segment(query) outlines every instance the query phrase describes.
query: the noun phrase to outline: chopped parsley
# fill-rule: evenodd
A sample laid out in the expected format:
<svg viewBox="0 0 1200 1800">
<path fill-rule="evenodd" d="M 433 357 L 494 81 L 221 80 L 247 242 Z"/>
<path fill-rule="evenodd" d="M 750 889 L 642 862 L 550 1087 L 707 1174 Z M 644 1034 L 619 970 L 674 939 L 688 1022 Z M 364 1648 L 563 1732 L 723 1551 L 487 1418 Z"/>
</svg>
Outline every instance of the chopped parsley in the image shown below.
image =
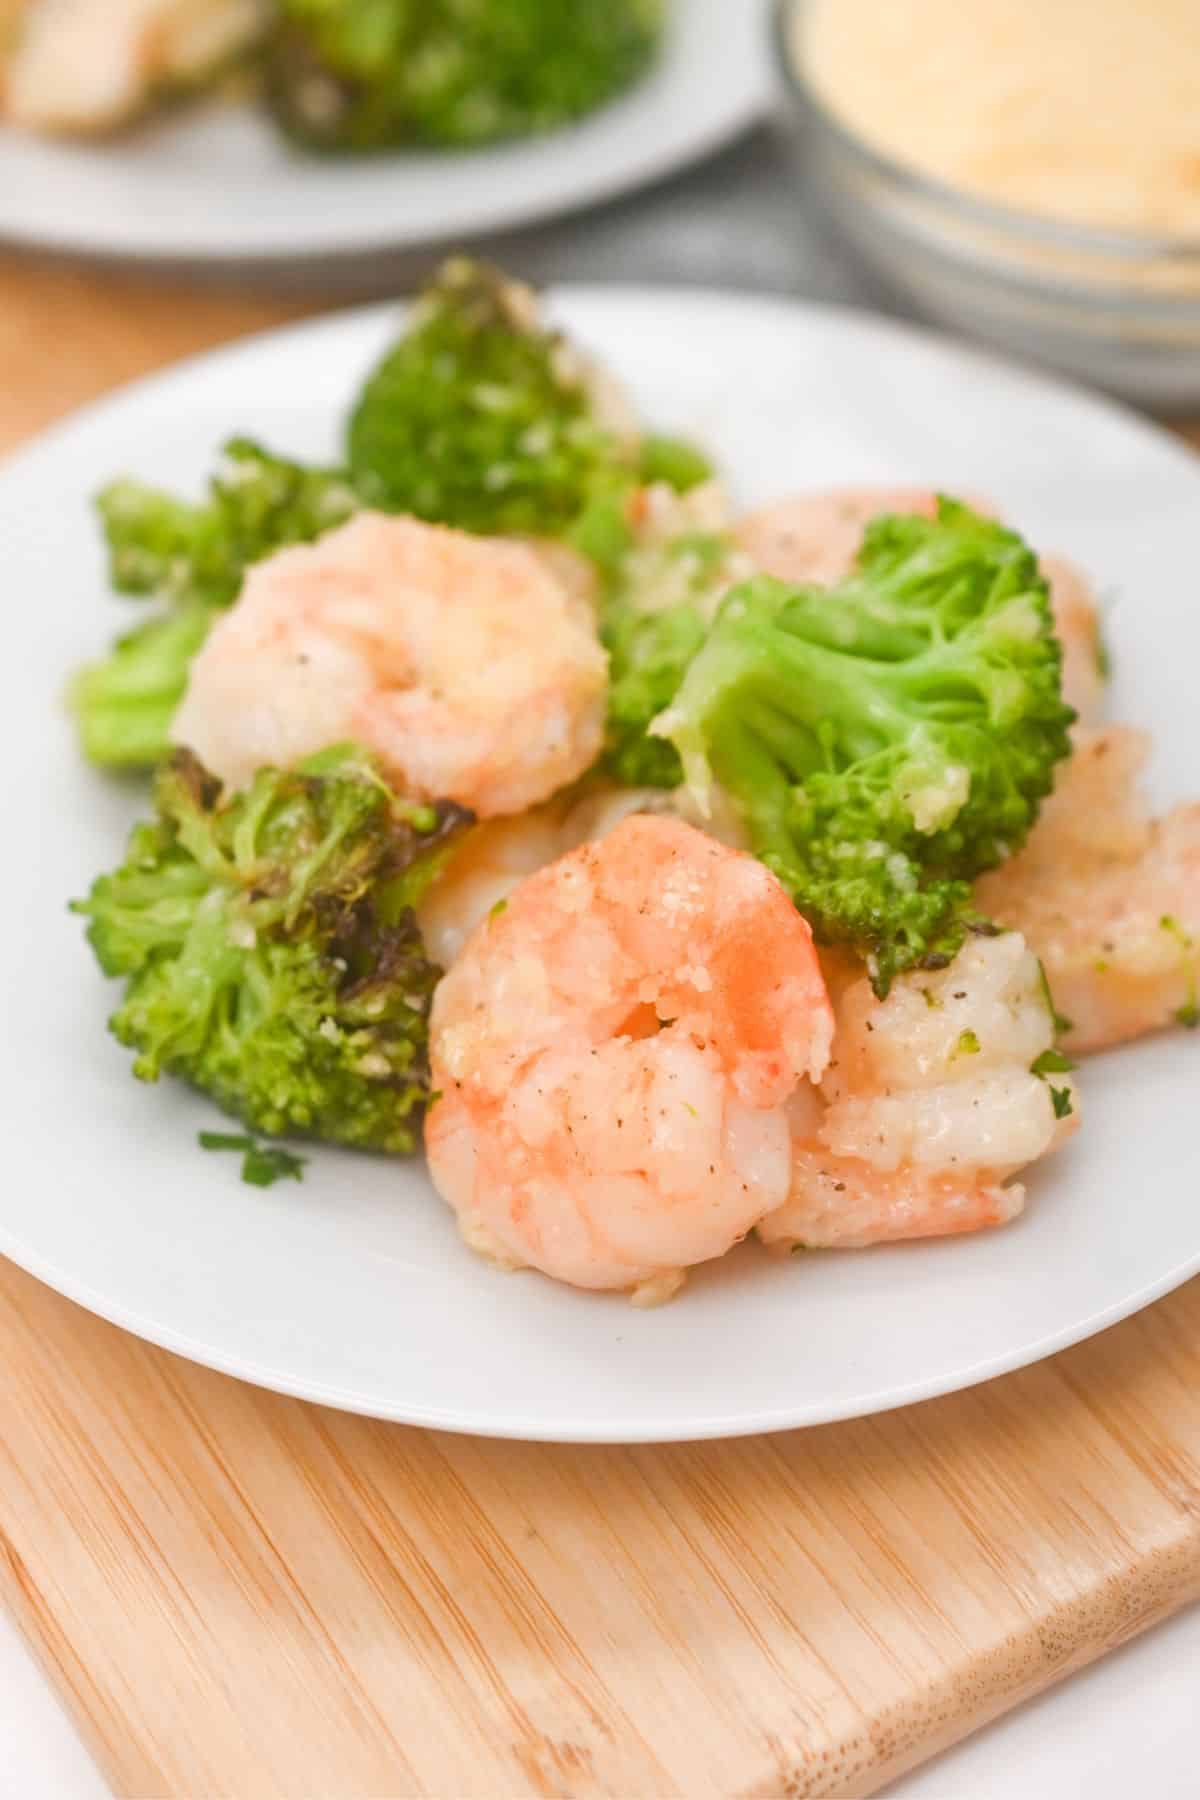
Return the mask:
<svg viewBox="0 0 1200 1800">
<path fill-rule="evenodd" d="M 1072 1059 L 1059 1050 L 1051 1048 L 1041 1053 L 1030 1065 L 1030 1072 L 1039 1078 L 1044 1079 L 1051 1074 L 1071 1072 L 1076 1066 Z M 1059 1120 L 1071 1116 L 1074 1110 L 1070 1087 L 1056 1087 L 1047 1081 L 1055 1119 Z"/>
<path fill-rule="evenodd" d="M 1176 1022 L 1186 1029 L 1194 1030 L 1200 1027 L 1200 1006 L 1195 996 L 1177 1009 L 1174 1015 Z"/>
<path fill-rule="evenodd" d="M 307 1159 L 278 1145 L 262 1145 L 254 1136 L 201 1130 L 198 1134 L 199 1146 L 208 1151 L 229 1151 L 242 1153 L 241 1180 L 250 1185 L 267 1188 L 282 1179 L 301 1180 Z"/>
<path fill-rule="evenodd" d="M 953 1057 L 978 1054 L 981 1048 L 980 1041 L 977 1034 L 972 1029 L 966 1029 L 960 1034 L 953 1053 Z"/>
<path fill-rule="evenodd" d="M 1192 938 L 1175 917 L 1169 914 L 1164 914 L 1160 919 L 1160 928 L 1173 936 L 1185 950 L 1190 950 L 1195 946 Z"/>
<path fill-rule="evenodd" d="M 1113 669 L 1111 650 L 1103 632 L 1098 625 L 1095 644 L 1095 666 L 1097 674 L 1102 681 L 1107 683 L 1111 680 Z"/>
<path fill-rule="evenodd" d="M 1073 1021 L 1058 1011 L 1055 1004 L 1044 964 L 1039 961 L 1040 985 L 1047 1009 L 1051 1016 L 1056 1036 L 1062 1036 L 1073 1030 Z"/>
</svg>

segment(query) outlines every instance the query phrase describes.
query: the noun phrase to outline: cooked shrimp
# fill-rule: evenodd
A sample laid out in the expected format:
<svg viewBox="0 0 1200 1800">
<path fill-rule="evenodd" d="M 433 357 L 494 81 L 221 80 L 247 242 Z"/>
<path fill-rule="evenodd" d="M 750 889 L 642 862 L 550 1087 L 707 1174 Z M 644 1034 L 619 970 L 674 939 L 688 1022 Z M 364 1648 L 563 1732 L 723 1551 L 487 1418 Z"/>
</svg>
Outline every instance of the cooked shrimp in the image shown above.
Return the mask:
<svg viewBox="0 0 1200 1800">
<path fill-rule="evenodd" d="M 724 796 L 715 788 L 712 816 L 700 822 L 687 789 L 630 788 L 597 783 L 517 816 L 491 820 L 473 830 L 463 847 L 417 905 L 417 915 L 424 942 L 435 961 L 446 969 L 456 960 L 471 932 L 525 877 L 581 845 L 603 839 L 628 817 L 641 814 L 681 818 L 734 848 L 744 848 L 744 831 Z"/>
<path fill-rule="evenodd" d="M 435 995 L 431 1029 L 433 1083 L 440 1094 L 425 1123 L 433 1182 L 456 1212 L 466 1241 L 512 1266 L 532 1266 L 579 1287 L 634 1289 L 660 1296 L 677 1284 L 682 1268 L 721 1255 L 786 1196 L 790 1158 L 786 1102 L 802 1079 L 820 1077 L 829 1053 L 833 1019 L 808 928 L 773 875 L 756 861 L 673 819 L 628 817 L 598 844 L 586 844 L 519 884 L 503 909 L 479 924 Z"/>
<path fill-rule="evenodd" d="M 417 920 L 424 943 L 433 961 L 448 969 L 457 959 L 475 926 L 493 912 L 525 877 L 555 861 L 562 852 L 562 819 L 552 804 L 519 815 L 494 819 L 474 828 L 465 843 L 416 906 Z"/>
<path fill-rule="evenodd" d="M 830 585 L 844 578 L 853 568 L 867 522 L 884 512 L 934 514 L 937 495 L 932 489 L 864 487 L 805 494 L 775 503 L 741 520 L 735 531 L 736 542 L 760 570 L 788 582 Z M 1095 598 L 1081 572 L 1059 555 L 1041 557 L 1041 570 L 1049 586 L 1057 634 L 1063 649 L 1063 694 L 1083 719 L 1093 718 L 1101 707 L 1105 685 L 1099 616 Z M 971 495 L 967 502 L 979 512 L 994 516 L 994 507 Z"/>
<path fill-rule="evenodd" d="M 868 486 L 804 493 L 775 502 L 741 519 L 735 526 L 734 537 L 758 569 L 786 582 L 831 585 L 845 578 L 854 568 L 866 524 L 883 513 L 910 513 L 934 517 L 937 495 L 931 488 Z M 977 510 L 990 513 L 992 509 L 972 496 L 970 502 Z"/>
<path fill-rule="evenodd" d="M 17 123 L 41 130 L 85 133 L 109 130 L 130 118 L 167 89 L 200 81 L 253 43 L 266 26 L 268 9 L 263 0 L 31 0 L 14 10 L 18 30 L 5 85 L 6 110 Z M 0 3 L 0 30 L 4 25 L 4 6 Z"/>
<path fill-rule="evenodd" d="M 1099 608 L 1095 594 L 1083 573 L 1068 559 L 1054 553 L 1039 557 L 1041 572 L 1048 583 L 1057 636 L 1062 649 L 1062 694 L 1067 703 L 1074 708 L 1082 724 L 1094 721 L 1103 713 L 1108 681 L 1105 649 Z"/>
<path fill-rule="evenodd" d="M 195 662 L 172 733 L 224 781 L 240 786 L 263 764 L 287 765 L 338 740 L 355 738 L 374 750 L 396 782 L 417 798 L 450 798 L 484 816 L 522 811 L 574 779 L 597 757 L 602 739 L 607 664 L 588 609 L 528 546 L 477 537 L 410 519 L 363 512 L 313 545 L 283 550 L 250 570 L 236 605 L 218 621 Z"/>
<path fill-rule="evenodd" d="M 987 914 L 1021 931 L 1042 959 L 1056 1005 L 1070 1022 L 1064 1041 L 1077 1052 L 1097 1050 L 1179 1022 L 1195 1025 L 1200 977 L 1200 802 L 1182 806 L 1159 819 L 1151 819 L 1138 792 L 1138 778 L 1150 748 L 1147 734 L 1124 726 L 1079 732 L 1077 746 L 1023 851 L 976 885 L 977 903 Z"/>
<path fill-rule="evenodd" d="M 526 544 L 559 582 L 576 608 L 585 617 L 595 610 L 600 598 L 600 580 L 597 566 L 570 545 L 553 539 L 529 537 L 515 540 Z"/>
<path fill-rule="evenodd" d="M 818 1094 L 802 1089 L 792 1104 L 794 1153 L 789 1198 L 757 1228 L 762 1241 L 779 1247 L 854 1248 L 903 1239 L 964 1233 L 1007 1222 L 1022 1210 L 1025 1190 L 1008 1178 L 1055 1147 L 1077 1122 L 1070 1075 L 1036 1076 L 1030 1066 L 1054 1044 L 1054 1024 L 1036 959 L 1017 932 L 970 940 L 947 970 L 903 976 L 881 1002 L 865 977 L 829 970 L 837 1016 L 834 1058 Z"/>
</svg>

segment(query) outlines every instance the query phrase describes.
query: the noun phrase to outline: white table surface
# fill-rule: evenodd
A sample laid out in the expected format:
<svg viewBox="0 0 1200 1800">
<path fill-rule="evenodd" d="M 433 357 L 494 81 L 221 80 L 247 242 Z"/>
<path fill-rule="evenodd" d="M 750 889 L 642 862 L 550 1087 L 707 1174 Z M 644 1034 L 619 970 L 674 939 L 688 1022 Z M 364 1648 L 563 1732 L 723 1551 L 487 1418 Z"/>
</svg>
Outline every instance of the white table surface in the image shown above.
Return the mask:
<svg viewBox="0 0 1200 1800">
<path fill-rule="evenodd" d="M 797 151 L 775 133 L 761 132 L 733 151 L 670 183 L 582 218 L 480 246 L 531 280 L 668 280 L 740 287 L 880 306 L 889 300 L 850 260 L 822 226 L 797 186 Z M 1176 1618 L 892 1786 L 888 1800 L 1123 1800 L 1138 1791 L 1158 1800 L 1195 1800 L 1200 1791 L 1195 1745 L 1200 1653 L 1199 1608 Z M 0 1613 L 0 1800 L 108 1800 L 108 1790 L 17 1634 Z M 348 292 L 400 291 L 411 286 L 421 258 L 342 266 L 337 272 Z M 313 272 L 296 270 L 288 285 L 306 285 Z M 328 288 L 328 268 L 317 277 Z"/>
<path fill-rule="evenodd" d="M 1161 1800 L 1194 1800 L 1198 1790 L 1195 1743 L 1197 1670 L 1200 1666 L 1200 1609 L 1187 1611 L 891 1786 L 886 1800 L 1063 1800 L 1125 1800 L 1136 1792 Z M 13 1627 L 0 1617 L 0 1800 L 110 1800 L 108 1789 Z"/>
</svg>

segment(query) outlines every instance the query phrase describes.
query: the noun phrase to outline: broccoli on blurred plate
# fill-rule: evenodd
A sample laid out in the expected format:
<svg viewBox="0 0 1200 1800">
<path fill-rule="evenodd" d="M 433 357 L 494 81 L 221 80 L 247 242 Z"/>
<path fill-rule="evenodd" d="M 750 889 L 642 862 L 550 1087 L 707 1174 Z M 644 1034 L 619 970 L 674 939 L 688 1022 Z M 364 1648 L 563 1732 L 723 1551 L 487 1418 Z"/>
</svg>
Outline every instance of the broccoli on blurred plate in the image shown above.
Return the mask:
<svg viewBox="0 0 1200 1800">
<path fill-rule="evenodd" d="M 134 1074 L 151 1082 L 164 1071 L 187 1080 L 256 1130 L 271 1134 L 300 1134 L 366 1149 L 408 1154 L 415 1146 L 421 1110 L 428 1100 L 427 1013 L 439 971 L 426 954 L 412 909 L 469 824 L 469 816 L 453 805 L 411 806 L 394 796 L 366 754 L 347 744 L 321 753 L 291 772 L 263 769 L 245 791 L 228 797 L 188 752 L 177 753 L 157 774 L 155 818 L 134 828 L 122 867 L 101 877 L 74 909 L 89 918 L 88 938 L 104 973 L 126 980 L 124 999 L 109 1023 L 118 1040 L 135 1051 Z"/>
<path fill-rule="evenodd" d="M 588 113 L 632 85 L 651 66 L 662 36 L 665 0 L 278 0 L 276 21 L 267 46 L 267 94 L 282 129 L 307 147 L 332 151 L 371 151 L 408 143 L 464 147 L 551 130 Z"/>
</svg>

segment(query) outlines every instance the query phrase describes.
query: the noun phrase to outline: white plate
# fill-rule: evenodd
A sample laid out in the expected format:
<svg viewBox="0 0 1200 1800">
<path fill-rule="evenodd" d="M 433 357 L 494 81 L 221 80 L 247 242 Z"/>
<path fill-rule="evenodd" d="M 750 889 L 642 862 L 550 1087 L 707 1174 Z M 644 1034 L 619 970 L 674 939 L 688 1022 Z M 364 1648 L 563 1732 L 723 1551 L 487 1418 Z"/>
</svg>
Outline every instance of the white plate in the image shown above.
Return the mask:
<svg viewBox="0 0 1200 1800">
<path fill-rule="evenodd" d="M 268 1386 L 380 1416 L 482 1433 L 558 1439 L 643 1440 L 744 1433 L 860 1414 L 959 1387 L 1035 1359 L 1131 1312 L 1200 1268 L 1200 1143 L 1194 1120 L 1199 1045 L 1179 1035 L 1092 1062 L 1083 1074 L 1087 1129 L 1035 1179 L 1028 1215 L 1004 1232 L 946 1243 L 773 1262 L 753 1246 L 693 1277 L 680 1300 L 655 1312 L 490 1269 L 463 1248 L 420 1167 L 315 1150 L 304 1183 L 258 1192 L 239 1183 L 235 1159 L 201 1153 L 194 1133 L 217 1122 L 210 1106 L 171 1082 L 143 1089 L 102 1027 L 115 992 L 100 980 L 63 901 L 116 859 L 138 795 L 82 766 L 56 700 L 69 669 L 137 606 L 108 600 L 86 499 L 101 481 L 124 468 L 184 488 L 200 484 L 220 440 L 237 427 L 305 456 L 332 455 L 339 411 L 396 324 L 376 308 L 252 340 L 136 386 L 49 434 L 0 473 L 9 652 L 0 666 L 0 711 L 6 742 L 0 930 L 7 972 L 0 1080 L 6 1126 L 0 1196 L 0 1250 L 91 1309 L 173 1350 Z M 646 417 L 716 445 L 741 498 L 752 503 L 809 484 L 861 481 L 937 483 L 990 494 L 1038 543 L 1071 551 L 1113 592 L 1118 712 L 1155 723 L 1162 792 L 1195 789 L 1195 708 L 1184 670 L 1200 659 L 1194 568 L 1200 461 L 1127 413 L 927 335 L 863 315 L 681 290 L 563 291 L 554 310 L 629 383 Z"/>
<path fill-rule="evenodd" d="M 362 159 L 313 156 L 289 147 L 264 111 L 251 105 L 200 107 L 108 143 L 84 145 L 33 137 L 0 127 L 0 238 L 105 256 L 225 261 L 328 256 L 425 245 L 505 230 L 608 198 L 657 179 L 717 149 L 762 116 L 770 92 L 766 48 L 766 0 L 678 0 L 661 60 L 643 83 L 577 125 L 541 138 L 466 152 L 403 152 Z"/>
</svg>

